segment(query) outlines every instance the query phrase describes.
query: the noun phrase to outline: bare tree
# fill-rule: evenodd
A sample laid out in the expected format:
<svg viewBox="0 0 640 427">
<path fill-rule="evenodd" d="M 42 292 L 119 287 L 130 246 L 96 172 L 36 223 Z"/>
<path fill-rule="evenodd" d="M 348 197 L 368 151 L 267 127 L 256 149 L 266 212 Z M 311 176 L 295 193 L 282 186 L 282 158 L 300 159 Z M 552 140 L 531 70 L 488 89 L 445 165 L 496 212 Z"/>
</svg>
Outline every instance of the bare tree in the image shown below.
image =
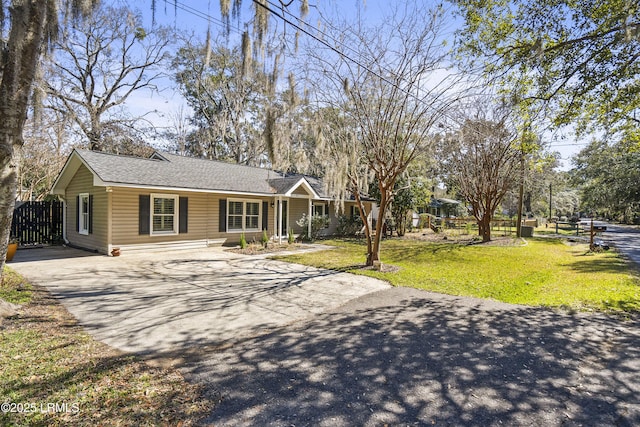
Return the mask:
<svg viewBox="0 0 640 427">
<path fill-rule="evenodd" d="M 37 123 L 33 123 L 33 117 L 29 125 L 24 130 L 24 142 L 20 159 L 18 188 L 19 192 L 18 198 L 23 201 L 34 200 L 42 200 L 48 195 L 52 185 L 63 165 L 70 149 L 68 130 L 70 120 L 69 115 L 47 110 L 38 119 Z"/>
<path fill-rule="evenodd" d="M 518 144 L 517 133 L 509 122 L 510 112 L 503 109 L 487 109 L 487 99 L 479 101 L 475 109 L 460 127 L 458 131 L 444 139 L 446 145 L 443 166 L 448 176 L 448 181 L 453 184 L 459 193 L 470 206 L 471 212 L 478 224 L 479 234 L 484 242 L 491 241 L 491 221 L 496 210 L 509 190 L 518 184 L 522 153 Z"/>
<path fill-rule="evenodd" d="M 163 133 L 163 135 L 168 142 L 169 140 L 169 150 L 173 151 L 183 156 L 187 154 L 187 139 L 192 127 L 188 114 L 184 106 L 182 105 L 168 114 L 168 126 Z"/>
<path fill-rule="evenodd" d="M 132 117 L 122 106 L 134 92 L 143 90 L 156 91 L 155 83 L 162 75 L 161 65 L 167 57 L 167 49 L 170 43 L 169 30 L 161 27 L 146 29 L 142 26 L 141 17 L 126 7 L 103 6 L 80 25 L 67 25 L 60 40 L 53 46 L 56 50 L 50 64 L 49 77 L 46 82 L 45 90 L 49 96 L 48 107 L 69 115 L 89 141 L 89 149 L 125 153 L 136 152 L 141 138 L 137 135 L 136 124 L 144 117 Z"/>
<path fill-rule="evenodd" d="M 312 48 L 309 65 L 315 72 L 311 76 L 321 109 L 322 115 L 318 123 L 318 143 L 326 168 L 325 181 L 334 197 L 342 201 L 352 196 L 358 204 L 367 241 L 367 264 L 371 265 L 380 259 L 380 242 L 385 213 L 394 196 L 395 183 L 417 156 L 432 147 L 437 124 L 441 122 L 450 105 L 459 94 L 450 78 L 443 78 L 448 52 L 442 41 L 446 13 L 441 8 L 426 10 L 408 2 L 399 5 L 392 16 L 386 17 L 379 27 L 366 29 L 360 24 L 343 26 L 339 29 L 333 29 L 335 36 L 324 45 L 325 49 Z M 378 185 L 380 200 L 375 230 L 367 222 L 368 213 L 364 203 L 370 182 L 375 179 Z M 345 50 L 339 55 L 335 54 L 334 42 Z"/>
</svg>

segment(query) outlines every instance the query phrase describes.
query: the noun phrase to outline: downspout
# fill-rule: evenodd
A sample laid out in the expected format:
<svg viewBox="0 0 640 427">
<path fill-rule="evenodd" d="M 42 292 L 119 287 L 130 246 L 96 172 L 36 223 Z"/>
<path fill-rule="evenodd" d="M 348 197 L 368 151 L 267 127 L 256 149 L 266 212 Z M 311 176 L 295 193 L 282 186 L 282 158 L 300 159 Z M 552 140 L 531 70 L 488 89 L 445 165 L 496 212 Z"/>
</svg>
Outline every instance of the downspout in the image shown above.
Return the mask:
<svg viewBox="0 0 640 427">
<path fill-rule="evenodd" d="M 112 213 L 112 197 L 113 187 L 106 187 L 107 199 L 107 255 L 111 255 L 114 248 L 113 241 L 113 233 L 112 226 L 113 228 Z"/>
</svg>

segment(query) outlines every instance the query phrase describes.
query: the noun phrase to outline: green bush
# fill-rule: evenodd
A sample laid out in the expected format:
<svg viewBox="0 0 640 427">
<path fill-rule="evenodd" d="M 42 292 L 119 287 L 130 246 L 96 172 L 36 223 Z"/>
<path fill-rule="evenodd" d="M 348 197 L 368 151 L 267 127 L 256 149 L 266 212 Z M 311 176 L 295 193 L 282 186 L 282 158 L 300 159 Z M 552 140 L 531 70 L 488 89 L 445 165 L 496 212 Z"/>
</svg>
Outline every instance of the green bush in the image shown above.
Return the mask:
<svg viewBox="0 0 640 427">
<path fill-rule="evenodd" d="M 262 234 L 261 241 L 263 247 L 266 248 L 269 241 L 268 235 L 267 234 L 267 230 L 265 229 Z"/>
<path fill-rule="evenodd" d="M 288 232 L 288 242 L 289 244 L 293 244 L 295 240 L 295 238 L 294 233 L 292 228 L 290 228 Z"/>
<path fill-rule="evenodd" d="M 423 214 L 419 214 L 418 228 L 421 229 L 427 228 L 428 227 L 430 215 L 426 213 L 421 213 Z"/>
<path fill-rule="evenodd" d="M 305 214 L 303 214 L 302 218 L 295 223 L 303 229 L 302 240 L 309 241 L 315 241 L 318 237 L 320 230 L 329 226 L 329 218 L 326 216 L 317 216 L 315 215 L 311 217 L 311 236 L 308 235 L 308 231 L 309 217 Z"/>
<path fill-rule="evenodd" d="M 465 225 L 465 231 L 467 235 L 471 234 L 472 232 L 472 228 L 473 224 L 469 222 L 466 222 Z"/>
<path fill-rule="evenodd" d="M 241 249 L 245 249 L 247 247 L 247 243 L 246 238 L 244 232 L 242 232 L 240 238 L 240 247 Z"/>
<path fill-rule="evenodd" d="M 341 236 L 353 236 L 357 234 L 362 230 L 363 224 L 360 216 L 349 217 L 345 215 L 340 215 L 338 218 L 338 222 L 337 226 L 336 233 Z"/>
</svg>

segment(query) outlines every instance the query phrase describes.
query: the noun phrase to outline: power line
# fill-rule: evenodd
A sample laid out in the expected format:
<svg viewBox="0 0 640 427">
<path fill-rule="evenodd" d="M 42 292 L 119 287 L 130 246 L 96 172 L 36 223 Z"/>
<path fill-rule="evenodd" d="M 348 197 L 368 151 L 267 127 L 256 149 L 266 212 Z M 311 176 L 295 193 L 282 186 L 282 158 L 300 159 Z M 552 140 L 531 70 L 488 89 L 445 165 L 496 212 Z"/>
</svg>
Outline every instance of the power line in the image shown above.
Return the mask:
<svg viewBox="0 0 640 427">
<path fill-rule="evenodd" d="M 463 124 L 443 110 L 439 110 L 435 107 L 425 101 L 425 99 L 430 93 L 421 98 L 418 96 L 406 90 L 380 74 L 358 60 L 346 54 L 342 51 L 293 22 L 272 8 L 256 0 L 252 0 L 253 3 L 263 8 L 275 16 L 329 49 L 337 54 L 341 57 L 355 64 L 375 76 L 382 81 L 417 101 L 426 107 L 431 109 L 442 116 L 447 118 L 457 124 L 461 125 Z M 300 18 L 287 11 L 289 15 L 294 17 L 298 21 L 302 22 L 307 26 L 324 35 L 326 34 Z M 267 0 L 272 6 L 273 1 Z M 349 48 L 356 53 L 358 53 L 355 49 Z M 345 45 L 341 42 L 335 44 L 340 44 Z M 334 37 L 328 37 L 333 39 L 335 41 Z"/>
<path fill-rule="evenodd" d="M 574 143 L 556 144 L 549 144 L 548 147 L 557 147 L 576 146 L 585 146 L 589 144 L 590 143 L 584 142 L 578 142 Z"/>
<path fill-rule="evenodd" d="M 241 35 L 243 33 L 236 27 L 230 26 L 225 22 L 212 15 L 209 13 L 201 11 L 186 4 L 180 1 L 175 1 L 174 4 L 175 8 L 181 10 L 186 13 L 209 22 L 213 23 L 218 26 L 225 30 L 229 30 L 237 35 Z"/>
</svg>

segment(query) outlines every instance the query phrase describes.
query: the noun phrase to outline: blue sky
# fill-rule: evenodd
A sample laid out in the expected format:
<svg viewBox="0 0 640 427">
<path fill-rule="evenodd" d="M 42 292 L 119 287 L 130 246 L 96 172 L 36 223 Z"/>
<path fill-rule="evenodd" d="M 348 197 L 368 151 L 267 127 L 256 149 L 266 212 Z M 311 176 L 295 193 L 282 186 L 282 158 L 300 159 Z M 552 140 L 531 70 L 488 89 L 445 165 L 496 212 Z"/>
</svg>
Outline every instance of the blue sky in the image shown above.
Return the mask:
<svg viewBox="0 0 640 427">
<path fill-rule="evenodd" d="M 220 13 L 219 0 L 178 0 L 176 8 L 173 1 L 156 0 L 157 5 L 155 18 L 157 24 L 174 26 L 178 31 L 193 34 L 204 41 L 208 26 L 211 30 L 213 39 L 223 33 L 223 23 Z M 389 0 L 312 0 L 309 15 L 306 21 L 314 27 L 323 19 L 331 20 L 336 18 L 340 19 L 355 20 L 359 17 L 363 21 L 371 24 L 379 21 L 389 7 Z M 128 107 L 136 114 L 146 113 L 150 110 L 157 110 L 158 114 L 151 114 L 146 117 L 157 125 L 162 126 L 167 124 L 167 116 L 186 104 L 169 78 L 160 83 L 163 87 L 160 94 L 139 93 L 128 102 Z M 564 139 L 550 142 L 550 149 L 560 153 L 564 169 L 570 169 L 569 158 L 585 146 L 587 141 L 575 141 L 570 129 L 566 129 L 558 135 L 564 134 Z M 247 21 L 253 16 L 252 0 L 243 0 L 240 20 L 231 20 L 232 26 L 230 37 L 231 44 L 238 37 Z M 128 3 L 141 10 L 146 25 L 151 25 L 151 0 L 129 0 Z M 452 28 L 446 35 L 452 42 L 456 24 L 452 19 Z M 544 138 L 548 142 L 556 136 L 545 134 Z M 300 15 L 297 6 L 291 10 L 296 15 Z M 431 2 L 415 0 L 420 3 L 431 4 Z M 273 4 L 278 4 L 277 0 L 268 0 Z M 293 29 L 287 30 L 293 35 Z"/>
</svg>

